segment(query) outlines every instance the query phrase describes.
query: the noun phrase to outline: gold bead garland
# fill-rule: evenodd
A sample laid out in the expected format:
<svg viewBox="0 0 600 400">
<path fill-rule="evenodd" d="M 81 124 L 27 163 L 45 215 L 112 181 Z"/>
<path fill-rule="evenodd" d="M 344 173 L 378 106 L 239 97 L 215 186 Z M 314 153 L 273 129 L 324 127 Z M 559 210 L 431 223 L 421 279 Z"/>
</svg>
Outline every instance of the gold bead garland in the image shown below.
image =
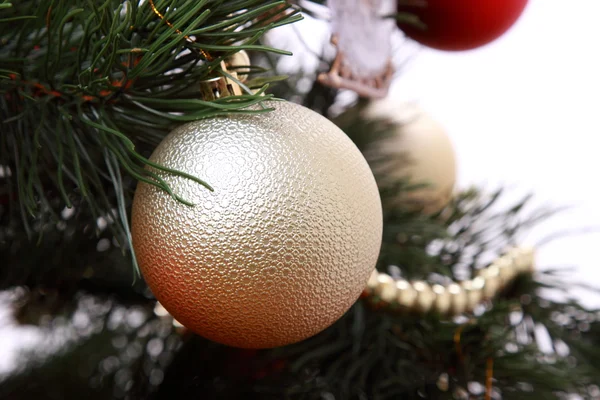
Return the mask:
<svg viewBox="0 0 600 400">
<path fill-rule="evenodd" d="M 487 267 L 479 271 L 473 279 L 452 283 L 447 286 L 420 281 L 396 280 L 389 275 L 376 270 L 372 273 L 365 290 L 363 296 L 371 299 L 379 307 L 416 312 L 423 314 L 433 312 L 444 315 L 457 315 L 473 311 L 482 301 L 493 298 L 508 284 L 519 275 L 534 272 L 534 249 L 529 247 L 518 247 L 511 249 Z"/>
</svg>

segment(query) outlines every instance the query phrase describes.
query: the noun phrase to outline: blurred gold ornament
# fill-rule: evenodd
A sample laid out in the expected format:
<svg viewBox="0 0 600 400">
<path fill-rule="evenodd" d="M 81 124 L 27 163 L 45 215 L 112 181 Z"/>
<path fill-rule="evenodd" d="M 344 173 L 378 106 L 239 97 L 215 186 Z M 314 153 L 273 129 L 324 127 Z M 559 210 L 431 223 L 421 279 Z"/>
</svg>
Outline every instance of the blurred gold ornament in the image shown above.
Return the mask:
<svg viewBox="0 0 600 400">
<path fill-rule="evenodd" d="M 533 272 L 534 252 L 533 248 L 527 247 L 511 249 L 488 266 L 478 272 L 475 278 L 458 283 L 454 282 L 448 285 L 430 284 L 424 281 L 417 281 L 411 282 L 401 279 L 396 281 L 388 274 L 373 271 L 364 292 L 364 296 L 371 299 L 380 307 L 388 307 L 394 310 L 400 310 L 424 314 L 431 312 L 435 312 L 442 315 L 452 316 L 471 312 L 486 299 L 492 299 L 507 285 L 520 274 Z M 514 272 L 502 272 L 502 270 L 509 270 Z M 503 280 L 502 273 L 508 278 Z"/>
<path fill-rule="evenodd" d="M 409 209 L 416 209 L 428 214 L 435 213 L 445 207 L 451 199 L 456 179 L 456 161 L 453 146 L 444 128 L 416 106 L 386 99 L 372 102 L 364 113 L 367 118 L 387 121 L 395 125 L 395 130 L 390 136 L 378 141 L 366 155 L 380 184 L 392 184 L 408 179 L 411 184 L 426 185 L 426 187 L 408 191 L 399 196 L 397 201 Z M 385 156 L 385 161 L 381 162 L 375 160 Z"/>
<path fill-rule="evenodd" d="M 265 348 L 285 345 L 305 339 L 325 329 L 345 313 L 361 294 L 378 259 L 382 232 L 382 212 L 377 186 L 368 165 L 357 148 L 334 124 L 311 110 L 289 102 L 266 102 L 274 111 L 269 113 L 229 116 L 198 121 L 181 126 L 168 135 L 151 156 L 153 162 L 202 178 L 213 186 L 214 192 L 184 177 L 160 174 L 177 195 L 193 203 L 194 207 L 186 206 L 152 185 L 140 183 L 136 191 L 132 213 L 132 232 L 134 248 L 143 276 L 156 297 L 175 319 L 191 330 L 209 339 L 232 346 L 248 348 Z"/>
</svg>

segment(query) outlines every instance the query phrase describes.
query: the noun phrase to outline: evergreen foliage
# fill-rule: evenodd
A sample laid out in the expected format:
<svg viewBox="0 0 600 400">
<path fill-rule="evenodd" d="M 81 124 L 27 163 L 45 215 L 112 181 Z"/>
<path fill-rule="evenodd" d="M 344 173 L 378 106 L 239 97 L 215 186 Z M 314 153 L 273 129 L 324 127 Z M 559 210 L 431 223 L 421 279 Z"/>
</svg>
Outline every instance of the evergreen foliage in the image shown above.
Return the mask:
<svg viewBox="0 0 600 400">
<path fill-rule="evenodd" d="M 39 326 L 45 339 L 35 351 L 24 353 L 15 372 L 0 379 L 0 397 L 11 399 L 119 398 L 140 399 L 487 399 L 486 392 L 505 399 L 562 399 L 575 392 L 586 398 L 597 396 L 600 373 L 598 310 L 588 310 L 573 300 L 548 300 L 542 296 L 543 289 L 565 290 L 559 270 L 520 276 L 495 299 L 482 304 L 474 313 L 450 319 L 434 314 L 399 313 L 373 307 L 372 299 L 361 299 L 332 327 L 301 343 L 271 350 L 245 351 L 212 343 L 173 325 L 171 318 L 153 312 L 156 302 L 142 280 L 135 280 L 130 258 L 122 254 L 128 247 L 128 209 L 136 180 L 150 181 L 168 191 L 146 158 L 165 135 L 178 123 L 234 112 L 269 112 L 253 106 L 273 95 L 259 96 L 277 76 L 255 67 L 246 87 L 260 90 L 211 102 L 198 100 L 197 82 L 222 73 L 221 61 L 243 48 L 257 55 L 285 53 L 262 45 L 259 38 L 268 30 L 300 18 L 296 10 L 283 1 L 241 0 L 160 0 L 139 2 L 116 0 L 24 0 L 17 3 L 0 2 L 0 287 L 19 324 Z M 532 210 L 530 196 L 501 209 L 503 190 L 487 193 L 475 188 L 461 192 L 441 213 L 428 216 L 402 209 L 392 200 L 412 187 L 403 182 L 379 187 L 384 209 L 384 240 L 377 269 L 388 273 L 391 266 L 399 266 L 404 278 L 446 282 L 470 277 L 510 246 L 517 245 L 527 230 L 557 210 Z M 364 152 L 393 129 L 386 121 L 364 121 L 360 116 L 365 102 L 361 101 L 334 120 Z M 315 83 L 304 97 L 283 84 L 275 88 L 278 97 L 299 99 L 307 106 L 326 115 L 338 92 Z M 208 187 L 201 177 L 189 177 Z M 539 347 L 547 335 L 547 346 Z"/>
<path fill-rule="evenodd" d="M 111 226 L 120 239 L 128 239 L 127 212 L 128 187 L 123 187 L 122 172 L 136 179 L 156 185 L 183 202 L 154 171 L 166 169 L 151 162 L 145 157 L 177 123 L 235 112 L 257 112 L 269 110 L 247 110 L 249 106 L 271 97 L 259 95 L 267 88 L 263 78 L 260 91 L 209 102 L 198 99 L 198 82 L 223 73 L 220 62 L 241 49 L 285 53 L 259 45 L 259 38 L 269 29 L 297 20 L 300 16 L 283 1 L 234 1 L 212 0 L 193 1 L 161 0 L 143 2 L 114 0 L 41 1 L 25 0 L 16 5 L 4 2 L 0 12 L 0 66 L 0 93 L 2 129 L 0 140 L 0 165 L 10 170 L 5 175 L 7 192 L 15 194 L 24 225 L 30 235 L 42 233 L 30 221 L 57 220 L 52 200 L 58 194 L 67 208 L 82 199 L 95 219 L 108 216 L 120 222 Z M 267 17 L 274 8 L 286 15 L 273 22 Z M 186 176 L 209 188 L 199 177 Z"/>
</svg>

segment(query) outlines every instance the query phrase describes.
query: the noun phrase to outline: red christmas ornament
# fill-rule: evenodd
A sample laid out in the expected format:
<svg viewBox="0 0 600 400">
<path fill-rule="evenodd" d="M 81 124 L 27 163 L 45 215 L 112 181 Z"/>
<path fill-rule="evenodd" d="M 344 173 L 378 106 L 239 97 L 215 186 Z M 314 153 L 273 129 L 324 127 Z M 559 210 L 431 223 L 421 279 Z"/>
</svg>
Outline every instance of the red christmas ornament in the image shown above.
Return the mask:
<svg viewBox="0 0 600 400">
<path fill-rule="evenodd" d="M 398 12 L 409 13 L 418 16 L 426 27 L 420 28 L 403 21 L 398 21 L 398 26 L 407 36 L 424 45 L 436 49 L 450 51 L 456 51 L 473 49 L 488 44 L 506 32 L 516 21 L 522 13 L 528 0 L 426 0 L 426 4 L 415 5 L 416 1 L 408 0 L 398 0 Z"/>
</svg>

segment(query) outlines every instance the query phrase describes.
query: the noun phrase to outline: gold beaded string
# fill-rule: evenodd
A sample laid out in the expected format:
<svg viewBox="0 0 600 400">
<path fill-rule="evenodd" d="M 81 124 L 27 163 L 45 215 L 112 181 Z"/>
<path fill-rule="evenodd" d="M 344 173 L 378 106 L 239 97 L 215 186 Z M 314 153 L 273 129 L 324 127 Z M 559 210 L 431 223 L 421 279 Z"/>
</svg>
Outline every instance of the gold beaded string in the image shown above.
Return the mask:
<svg viewBox="0 0 600 400">
<path fill-rule="evenodd" d="M 493 298 L 507 285 L 520 274 L 532 273 L 534 268 L 534 252 L 532 248 L 526 247 L 512 249 L 496 260 L 492 264 L 478 272 L 475 278 L 461 283 L 455 282 L 449 286 L 432 285 L 422 282 L 414 282 L 403 280 L 396 280 L 387 274 L 373 270 L 363 294 L 363 298 L 378 300 L 377 308 L 388 308 L 392 311 L 398 310 L 398 306 L 423 313 L 432 311 L 439 307 L 437 311 L 447 316 L 455 315 L 474 311 L 471 309 L 482 301 Z M 436 298 L 425 305 L 418 305 L 420 295 L 428 296 L 432 295 Z M 438 298 L 442 300 L 449 295 L 449 302 L 455 302 L 449 306 L 437 304 Z M 479 300 L 474 300 L 470 297 L 472 292 L 475 297 L 480 296 Z M 466 304 L 464 299 L 465 295 L 467 299 Z"/>
<path fill-rule="evenodd" d="M 182 35 L 184 33 L 178 29 L 174 28 L 173 24 L 167 20 L 164 16 L 156 7 L 153 0 L 149 0 L 149 4 L 154 13 L 164 22 L 171 28 L 175 30 L 178 34 Z M 201 49 L 197 49 L 207 61 L 212 61 L 214 58 L 207 52 Z M 194 43 L 194 42 L 189 36 L 185 35 L 184 34 L 184 38 L 190 43 Z"/>
</svg>

